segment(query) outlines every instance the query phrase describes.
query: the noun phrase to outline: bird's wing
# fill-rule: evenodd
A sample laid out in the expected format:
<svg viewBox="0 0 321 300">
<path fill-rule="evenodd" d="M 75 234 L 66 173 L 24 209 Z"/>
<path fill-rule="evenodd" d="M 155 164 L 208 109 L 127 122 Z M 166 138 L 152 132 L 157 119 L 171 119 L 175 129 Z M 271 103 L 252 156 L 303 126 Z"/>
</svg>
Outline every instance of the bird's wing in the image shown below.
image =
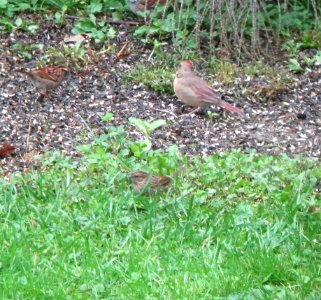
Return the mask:
<svg viewBox="0 0 321 300">
<path fill-rule="evenodd" d="M 38 75 L 43 79 L 54 81 L 57 81 L 61 78 L 63 70 L 61 68 L 57 67 L 48 67 L 46 68 L 38 69 L 37 72 Z"/>
<path fill-rule="evenodd" d="M 157 179 L 157 185 L 160 186 L 164 186 L 168 185 L 171 181 L 171 178 L 170 178 L 166 176 L 159 176 Z"/>
<path fill-rule="evenodd" d="M 194 93 L 204 101 L 209 102 L 207 103 L 212 103 L 217 105 L 221 100 L 221 95 L 213 90 L 205 81 L 202 81 L 202 82 L 198 84 L 197 82 L 192 83 L 191 86 L 190 86 Z"/>
</svg>

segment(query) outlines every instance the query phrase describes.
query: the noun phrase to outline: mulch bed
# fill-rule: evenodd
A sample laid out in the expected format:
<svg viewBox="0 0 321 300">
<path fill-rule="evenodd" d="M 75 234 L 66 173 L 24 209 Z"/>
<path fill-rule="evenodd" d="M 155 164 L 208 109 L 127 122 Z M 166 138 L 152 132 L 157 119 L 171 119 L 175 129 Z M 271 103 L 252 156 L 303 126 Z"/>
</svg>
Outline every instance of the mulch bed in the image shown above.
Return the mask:
<svg viewBox="0 0 321 300">
<path fill-rule="evenodd" d="M 272 154 L 286 153 L 291 156 L 299 154 L 305 157 L 320 158 L 321 152 L 321 72 L 319 67 L 296 76 L 290 89 L 267 100 L 261 97 L 249 96 L 230 102 L 244 109 L 246 116 L 243 120 L 236 115 L 217 108 L 209 109 L 215 114 L 211 119 L 205 112 L 187 116 L 181 115 L 190 110 L 173 95 L 160 94 L 150 91 L 141 84 L 125 84 L 120 76 L 134 64 L 146 60 L 151 50 L 142 46 L 131 37 L 131 29 L 124 25 L 118 26 L 118 36 L 114 43 L 116 51 L 120 50 L 125 41 L 129 39 L 135 44 L 135 49 L 128 57 L 113 64 L 114 57 L 107 53 L 97 64 L 92 64 L 78 72 L 70 72 L 58 89 L 50 93 L 50 97 L 39 100 L 33 87 L 24 76 L 15 71 L 21 67 L 33 67 L 42 54 L 35 50 L 29 63 L 9 48 L 18 42 L 27 45 L 43 42 L 46 47 L 54 47 L 62 43 L 64 37 L 70 35 L 71 23 L 61 26 L 43 20 L 40 32 L 33 36 L 18 31 L 8 35 L 0 34 L 2 48 L 0 64 L 0 144 L 9 143 L 15 147 L 15 155 L 0 159 L 0 167 L 5 175 L 30 168 L 34 163 L 33 156 L 51 150 L 59 150 L 69 155 L 76 155 L 76 145 L 91 142 L 91 130 L 97 135 L 105 132 L 108 125 L 124 125 L 128 130 L 128 135 L 134 139 L 142 139 L 141 134 L 127 120 L 131 116 L 151 121 L 165 118 L 167 126 L 155 130 L 152 135 L 154 148 L 165 148 L 174 144 L 178 145 L 182 153 L 190 155 L 208 155 L 212 153 L 235 149 L 247 150 L 254 149 L 259 153 Z M 107 124 L 100 118 L 108 112 L 112 112 L 115 118 Z M 230 92 L 220 85 L 220 90 L 224 91 L 226 101 L 232 98 L 226 95 L 237 93 L 237 85 Z M 250 85 L 259 78 L 246 78 L 242 81 Z"/>
</svg>

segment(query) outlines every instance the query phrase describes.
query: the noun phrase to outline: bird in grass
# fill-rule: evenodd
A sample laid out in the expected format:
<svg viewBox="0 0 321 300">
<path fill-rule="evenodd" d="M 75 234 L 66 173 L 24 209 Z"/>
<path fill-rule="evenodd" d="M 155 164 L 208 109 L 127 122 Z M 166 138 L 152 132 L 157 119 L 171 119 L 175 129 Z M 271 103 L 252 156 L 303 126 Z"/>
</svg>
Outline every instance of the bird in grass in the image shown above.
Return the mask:
<svg viewBox="0 0 321 300">
<path fill-rule="evenodd" d="M 162 192 L 166 190 L 169 186 L 172 180 L 171 177 L 154 175 L 150 173 L 142 171 L 134 171 L 130 173 L 132 187 L 136 192 L 141 193 L 153 194 L 158 192 Z"/>
</svg>

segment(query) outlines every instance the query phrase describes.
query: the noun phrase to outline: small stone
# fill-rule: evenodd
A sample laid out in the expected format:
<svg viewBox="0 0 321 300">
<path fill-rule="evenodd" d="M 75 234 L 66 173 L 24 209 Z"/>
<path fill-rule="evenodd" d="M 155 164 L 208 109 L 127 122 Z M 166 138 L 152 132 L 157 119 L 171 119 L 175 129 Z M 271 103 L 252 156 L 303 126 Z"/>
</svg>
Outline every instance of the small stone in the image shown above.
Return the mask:
<svg viewBox="0 0 321 300">
<path fill-rule="evenodd" d="M 307 117 L 305 113 L 298 113 L 297 116 L 298 120 L 299 119 L 305 120 Z"/>
</svg>

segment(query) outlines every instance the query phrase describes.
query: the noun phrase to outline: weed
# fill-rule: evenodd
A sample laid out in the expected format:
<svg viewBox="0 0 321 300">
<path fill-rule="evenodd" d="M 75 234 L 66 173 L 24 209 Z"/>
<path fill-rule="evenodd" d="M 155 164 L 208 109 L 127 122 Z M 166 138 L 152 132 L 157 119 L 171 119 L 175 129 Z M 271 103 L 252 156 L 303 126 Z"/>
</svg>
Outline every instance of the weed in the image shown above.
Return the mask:
<svg viewBox="0 0 321 300">
<path fill-rule="evenodd" d="M 141 119 L 136 119 L 138 118 L 131 117 L 130 119 L 129 117 L 129 122 L 137 127 L 143 134 L 145 138 L 143 142 L 141 143 L 136 144 L 132 145 L 131 149 L 135 148 L 136 149 L 138 145 L 139 147 L 139 154 L 142 150 L 144 151 L 148 151 L 152 148 L 152 143 L 150 139 L 151 132 L 160 127 L 167 124 L 165 120 L 157 120 L 150 123 Z M 133 151 L 136 156 L 138 152 L 134 151 Z"/>
<path fill-rule="evenodd" d="M 129 80 L 135 82 L 142 83 L 148 88 L 155 91 L 166 93 L 173 93 L 173 89 L 172 85 L 173 77 L 175 73 L 174 69 L 163 66 L 157 66 L 150 64 L 149 66 L 145 64 L 138 63 L 131 68 L 128 72 L 124 74 L 124 79 L 128 81 Z"/>
</svg>

